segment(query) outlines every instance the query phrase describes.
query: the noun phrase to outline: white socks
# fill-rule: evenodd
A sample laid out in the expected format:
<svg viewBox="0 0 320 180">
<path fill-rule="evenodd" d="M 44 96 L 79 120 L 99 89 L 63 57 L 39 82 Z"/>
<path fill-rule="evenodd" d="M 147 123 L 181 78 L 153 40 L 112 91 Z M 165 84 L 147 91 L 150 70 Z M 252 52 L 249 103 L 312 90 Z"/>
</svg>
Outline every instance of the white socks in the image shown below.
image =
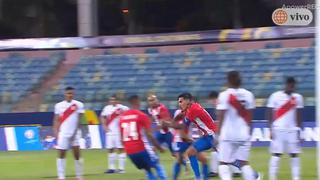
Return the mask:
<svg viewBox="0 0 320 180">
<path fill-rule="evenodd" d="M 115 163 L 117 156 L 117 154 L 115 153 L 110 153 L 109 155 L 108 164 L 108 168 L 114 170 L 115 170 Z"/>
<path fill-rule="evenodd" d="M 222 180 L 232 180 L 232 174 L 230 170 L 228 165 L 219 165 L 219 175 Z"/>
<path fill-rule="evenodd" d="M 120 170 L 124 170 L 125 169 L 126 159 L 126 153 L 122 153 L 118 155 L 119 169 Z"/>
<path fill-rule="evenodd" d="M 300 180 L 300 158 L 298 157 L 294 157 L 292 158 L 291 159 L 291 166 L 292 180 Z"/>
<path fill-rule="evenodd" d="M 279 167 L 280 157 L 276 156 L 271 156 L 269 164 L 269 180 L 277 180 L 277 175 Z"/>
<path fill-rule="evenodd" d="M 63 159 L 57 158 L 56 164 L 57 162 L 57 168 L 58 178 L 59 180 L 62 179 L 64 180 L 65 178 L 66 161 L 66 159 Z M 76 160 L 74 161 L 75 165 L 75 169 L 76 177 L 78 178 L 82 178 L 83 172 L 83 159 L 79 159 L 81 160 Z"/>
<path fill-rule="evenodd" d="M 212 151 L 214 152 L 211 152 L 211 161 L 210 168 L 210 172 L 217 173 L 218 173 L 218 168 L 219 164 L 218 153 L 216 151 Z"/>
<path fill-rule="evenodd" d="M 67 160 L 63 159 L 58 158 L 56 161 L 57 169 L 58 179 L 65 179 L 65 175 L 66 161 Z"/>
<path fill-rule="evenodd" d="M 245 165 L 241 168 L 243 179 L 246 180 L 255 180 L 254 172 L 250 165 Z"/>
<path fill-rule="evenodd" d="M 75 169 L 76 177 L 78 178 L 82 178 L 83 172 L 83 159 L 81 159 L 73 161 L 75 162 Z"/>
</svg>

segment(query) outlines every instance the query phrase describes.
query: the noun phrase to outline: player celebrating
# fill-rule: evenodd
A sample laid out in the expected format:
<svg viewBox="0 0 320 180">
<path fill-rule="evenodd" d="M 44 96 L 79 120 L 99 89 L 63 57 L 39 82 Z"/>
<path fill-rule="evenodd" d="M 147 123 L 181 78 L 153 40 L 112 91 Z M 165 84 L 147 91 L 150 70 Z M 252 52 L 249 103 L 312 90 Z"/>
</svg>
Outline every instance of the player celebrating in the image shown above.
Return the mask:
<svg viewBox="0 0 320 180">
<path fill-rule="evenodd" d="M 217 108 L 218 112 L 219 130 L 219 155 L 220 157 L 219 174 L 222 180 L 228 180 L 232 179 L 232 174 L 228 166 L 237 159 L 242 171 L 243 178 L 246 180 L 252 180 L 256 178 L 254 172 L 249 164 L 248 160 L 250 152 L 250 147 L 251 145 L 250 138 L 252 114 L 251 110 L 255 108 L 255 100 L 253 94 L 249 91 L 240 87 L 241 85 L 241 80 L 239 72 L 235 71 L 230 71 L 227 75 L 228 84 L 229 88 L 219 94 Z"/>
<path fill-rule="evenodd" d="M 109 157 L 108 158 L 108 170 L 104 172 L 106 173 L 125 173 L 125 169 L 126 155 L 123 151 L 123 146 L 121 142 L 119 128 L 119 116 L 125 111 L 129 109 L 129 108 L 119 103 L 117 97 L 114 95 L 109 98 L 109 105 L 105 106 L 102 111 L 101 114 L 100 119 L 104 129 L 106 133 L 106 147 L 108 150 Z M 117 158 L 118 155 L 118 162 L 119 167 L 117 171 L 116 170 L 115 166 L 115 162 Z M 119 154 L 115 153 L 115 149 L 117 149 Z"/>
<path fill-rule="evenodd" d="M 162 121 L 171 121 L 171 117 L 170 113 L 168 109 L 165 105 L 160 103 L 156 95 L 151 95 L 147 97 L 149 107 L 148 110 L 149 115 L 151 115 L 153 119 L 157 126 L 160 126 Z M 173 151 L 172 148 L 172 142 L 173 138 L 172 134 L 169 130 L 168 128 L 161 128 L 160 130 L 155 132 L 155 136 L 158 142 L 161 144 L 165 143 L 168 147 L 172 154 Z"/>
<path fill-rule="evenodd" d="M 283 153 L 287 152 L 291 157 L 291 162 L 292 180 L 300 180 L 300 160 L 298 156 L 300 152 L 300 147 L 299 143 L 300 141 L 301 119 L 301 113 L 303 106 L 303 97 L 299 94 L 294 92 L 295 88 L 296 80 L 292 77 L 288 77 L 286 81 L 285 91 L 278 91 L 272 94 L 269 99 L 267 104 L 268 110 L 268 118 L 270 126 L 272 142 L 271 140 L 270 150 L 272 154 L 269 165 L 269 176 L 270 180 L 276 180 L 279 166 L 280 157 Z"/>
<path fill-rule="evenodd" d="M 214 121 L 206 110 L 199 104 L 193 101 L 193 96 L 189 93 L 184 93 L 178 96 L 178 102 L 181 109 L 185 114 L 185 118 L 184 120 L 186 125 L 190 125 L 191 122 L 197 126 L 197 128 L 204 134 L 198 140 L 192 143 L 192 146 L 189 147 L 186 152 L 188 156 L 196 179 L 201 179 L 197 156 L 201 152 L 213 148 L 213 140 L 217 128 Z M 198 156 L 198 157 L 202 164 L 202 176 L 204 180 L 208 179 L 208 168 L 207 159 L 202 156 Z"/>
<path fill-rule="evenodd" d="M 151 122 L 146 114 L 139 110 L 140 106 L 140 100 L 138 96 L 132 96 L 128 99 L 131 106 L 131 109 L 127 111 L 122 114 L 119 121 L 120 125 L 121 138 L 126 152 L 131 160 L 135 165 L 139 169 L 144 169 L 148 180 L 155 180 L 156 178 L 151 169 L 153 168 L 156 169 L 159 179 L 163 180 L 167 179 L 164 169 L 159 163 L 159 159 L 157 155 L 152 148 L 148 142 L 149 141 L 161 152 L 163 151 L 162 147 L 158 143 L 153 137 L 152 133 Z"/>
<path fill-rule="evenodd" d="M 73 99 L 74 95 L 74 88 L 68 86 L 65 90 L 65 100 L 56 104 L 54 112 L 55 113 L 53 127 L 54 134 L 57 139 L 57 148 L 59 152 L 58 154 L 57 165 L 58 180 L 64 180 L 65 178 L 66 161 L 65 158 L 67 150 L 72 146 L 72 148 L 75 160 L 75 171 L 77 180 L 82 180 L 82 159 L 80 159 L 80 148 L 79 146 L 80 132 L 79 128 L 80 120 L 84 112 L 84 105 L 80 102 Z"/>
</svg>

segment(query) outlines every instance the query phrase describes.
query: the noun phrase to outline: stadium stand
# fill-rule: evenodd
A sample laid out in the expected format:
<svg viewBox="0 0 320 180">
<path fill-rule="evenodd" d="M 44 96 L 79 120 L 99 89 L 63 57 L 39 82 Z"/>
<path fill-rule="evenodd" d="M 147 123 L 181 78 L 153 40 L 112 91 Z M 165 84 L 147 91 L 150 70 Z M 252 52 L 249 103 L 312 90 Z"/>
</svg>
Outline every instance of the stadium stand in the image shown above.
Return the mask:
<svg viewBox="0 0 320 180">
<path fill-rule="evenodd" d="M 54 53 L 47 57 L 36 57 L 32 58 L 26 57 L 20 54 L 16 54 L 12 53 L 8 57 L 0 59 L 0 96 L 1 112 L 10 112 L 13 105 L 19 101 L 24 97 L 31 91 L 39 86 L 39 85 L 52 72 L 62 59 L 63 53 Z"/>
<path fill-rule="evenodd" d="M 184 91 L 188 91 L 194 94 L 201 100 L 205 99 L 209 91 L 214 90 L 222 90 L 225 86 L 225 73 L 230 70 L 239 70 L 242 74 L 245 88 L 252 90 L 258 98 L 265 98 L 272 92 L 277 89 L 281 89 L 283 85 L 283 80 L 285 76 L 295 76 L 299 82 L 298 89 L 305 96 L 310 97 L 314 97 L 314 66 L 315 60 L 313 47 L 283 48 L 278 44 L 268 44 L 264 49 L 242 50 L 207 52 L 197 49 L 192 49 L 188 52 L 182 53 L 159 53 L 154 49 L 151 50 L 152 53 L 139 54 L 122 54 L 94 55 L 81 58 L 80 62 L 49 92 L 45 95 L 45 103 L 50 110 L 53 104 L 61 99 L 63 89 L 69 85 L 74 86 L 77 90 L 77 96 L 82 98 L 87 108 L 97 110 L 101 109 L 108 96 L 115 93 L 121 94 L 125 97 L 135 93 L 144 96 L 148 93 L 154 92 L 166 103 L 173 109 L 176 105 L 175 98 L 180 93 Z"/>
</svg>

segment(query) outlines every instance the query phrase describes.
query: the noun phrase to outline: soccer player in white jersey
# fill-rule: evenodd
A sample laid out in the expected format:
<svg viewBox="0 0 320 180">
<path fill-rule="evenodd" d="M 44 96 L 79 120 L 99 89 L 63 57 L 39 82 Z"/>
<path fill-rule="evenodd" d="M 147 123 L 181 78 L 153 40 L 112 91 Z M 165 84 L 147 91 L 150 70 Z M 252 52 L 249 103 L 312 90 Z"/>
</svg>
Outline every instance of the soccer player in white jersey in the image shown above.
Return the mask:
<svg viewBox="0 0 320 180">
<path fill-rule="evenodd" d="M 84 107 L 83 103 L 73 99 L 74 95 L 74 88 L 68 86 L 65 90 L 65 100 L 56 104 L 54 111 L 55 116 L 54 117 L 53 129 L 55 136 L 57 139 L 57 150 L 60 152 L 58 153 L 57 166 L 58 180 L 64 180 L 65 178 L 66 161 L 65 156 L 66 156 L 66 152 L 71 146 L 72 148 L 75 160 L 75 171 L 77 180 L 82 180 L 82 176 L 83 170 L 82 171 L 83 162 L 80 158 L 80 153 L 79 140 L 81 135 L 79 130 L 80 120 L 84 112 Z"/>
<path fill-rule="evenodd" d="M 256 179 L 254 172 L 250 165 L 248 163 L 251 145 L 250 139 L 251 135 L 251 129 L 252 111 L 255 107 L 255 102 L 254 95 L 249 91 L 240 87 L 241 85 L 241 79 L 239 71 L 230 71 L 227 75 L 228 84 L 229 88 L 219 94 L 218 98 L 217 111 L 219 124 L 219 157 L 220 161 L 219 170 L 219 175 L 222 180 L 232 180 L 232 173 L 229 166 L 237 159 L 241 168 L 242 173 L 244 180 L 252 180 Z"/>
<path fill-rule="evenodd" d="M 121 104 L 119 102 L 116 96 L 114 95 L 109 98 L 109 104 L 103 108 L 103 109 L 100 116 L 101 123 L 106 133 L 106 148 L 107 148 L 109 152 L 108 153 L 109 157 L 108 158 L 108 169 L 104 172 L 107 173 L 125 173 L 125 168 L 126 156 L 125 152 L 124 152 L 119 130 L 120 130 L 119 125 L 119 118 L 121 114 L 129 109 L 128 107 Z M 116 169 L 116 161 L 118 158 L 118 169 Z M 117 150 L 118 154 L 114 151 Z"/>
<path fill-rule="evenodd" d="M 295 86 L 296 82 L 293 77 L 288 77 L 286 80 L 286 85 L 284 91 L 278 91 L 272 94 L 269 98 L 267 106 L 268 108 L 268 113 L 267 113 L 270 126 L 271 134 L 271 140 L 270 151 L 272 155 L 269 164 L 269 176 L 270 180 L 276 180 L 278 171 L 280 158 L 283 153 L 288 153 L 291 157 L 291 162 L 292 180 L 300 180 L 300 160 L 298 156 L 301 150 L 299 145 L 300 141 L 301 119 L 301 113 L 303 106 L 303 97 L 299 94 L 295 92 Z"/>
</svg>

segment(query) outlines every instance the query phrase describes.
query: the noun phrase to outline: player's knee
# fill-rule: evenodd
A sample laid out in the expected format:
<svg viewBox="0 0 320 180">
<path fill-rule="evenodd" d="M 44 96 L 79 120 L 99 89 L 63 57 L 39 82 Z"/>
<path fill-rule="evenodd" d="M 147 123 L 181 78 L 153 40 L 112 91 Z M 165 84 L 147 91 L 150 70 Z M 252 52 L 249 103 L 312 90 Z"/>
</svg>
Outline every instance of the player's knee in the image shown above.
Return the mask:
<svg viewBox="0 0 320 180">
<path fill-rule="evenodd" d="M 290 157 L 294 158 L 298 157 L 298 154 L 294 153 L 292 153 L 291 152 Z"/>
<path fill-rule="evenodd" d="M 66 151 L 64 150 L 59 150 L 58 152 L 58 156 L 60 159 L 64 159 L 66 155 Z"/>
<path fill-rule="evenodd" d="M 200 153 L 198 156 L 199 161 L 203 164 L 207 164 L 207 162 L 208 164 L 207 159 L 204 154 Z"/>
<path fill-rule="evenodd" d="M 280 153 L 273 153 L 272 156 L 281 157 L 283 155 Z"/>
<path fill-rule="evenodd" d="M 242 167 L 249 164 L 248 161 L 243 161 L 239 160 L 239 164 L 241 168 Z"/>
<path fill-rule="evenodd" d="M 221 161 L 220 160 L 219 165 L 229 165 L 230 163 L 225 162 Z"/>
<path fill-rule="evenodd" d="M 197 154 L 197 150 L 193 147 L 189 147 L 186 152 L 189 157 L 191 156 L 195 156 Z"/>
<path fill-rule="evenodd" d="M 109 149 L 109 151 L 108 149 L 109 153 L 113 153 L 114 151 L 114 149 Z"/>
<path fill-rule="evenodd" d="M 120 148 L 118 149 L 118 153 L 123 153 L 124 151 L 124 149 Z"/>
</svg>

